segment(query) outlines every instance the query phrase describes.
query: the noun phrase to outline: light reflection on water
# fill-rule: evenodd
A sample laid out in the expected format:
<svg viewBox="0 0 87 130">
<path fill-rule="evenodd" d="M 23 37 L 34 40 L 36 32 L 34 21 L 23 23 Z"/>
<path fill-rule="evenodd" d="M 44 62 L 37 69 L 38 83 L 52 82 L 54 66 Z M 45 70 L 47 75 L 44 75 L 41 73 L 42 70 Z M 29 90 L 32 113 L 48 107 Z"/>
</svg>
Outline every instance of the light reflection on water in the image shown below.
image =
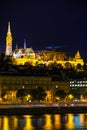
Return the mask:
<svg viewBox="0 0 87 130">
<path fill-rule="evenodd" d="M 52 115 L 50 114 L 47 114 L 43 115 L 30 115 L 14 116 L 0 116 L 0 130 L 64 130 L 62 129 L 67 130 L 74 130 L 83 129 L 81 130 L 87 129 L 87 114 L 56 114 Z"/>
</svg>

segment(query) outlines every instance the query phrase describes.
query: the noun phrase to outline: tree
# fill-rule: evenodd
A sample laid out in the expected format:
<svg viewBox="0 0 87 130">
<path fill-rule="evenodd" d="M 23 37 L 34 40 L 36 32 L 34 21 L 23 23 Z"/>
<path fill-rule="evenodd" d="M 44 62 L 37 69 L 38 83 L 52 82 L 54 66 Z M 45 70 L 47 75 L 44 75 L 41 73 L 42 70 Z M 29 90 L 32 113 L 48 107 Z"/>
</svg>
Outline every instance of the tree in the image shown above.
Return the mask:
<svg viewBox="0 0 87 130">
<path fill-rule="evenodd" d="M 28 93 L 27 92 L 25 89 L 19 89 L 16 94 L 16 97 L 21 99 L 21 101 L 23 101 L 25 97 L 25 95 L 26 97 Z"/>
<path fill-rule="evenodd" d="M 55 95 L 55 96 L 60 98 L 61 99 L 65 99 L 65 98 L 67 94 L 63 91 L 65 90 L 56 90 Z"/>
<path fill-rule="evenodd" d="M 77 70 L 82 70 L 82 66 L 79 62 L 76 67 Z"/>
<path fill-rule="evenodd" d="M 71 69 L 72 67 L 72 66 L 68 61 L 67 63 L 66 61 L 65 66 L 67 69 Z"/>
<path fill-rule="evenodd" d="M 4 99 L 5 95 L 6 95 L 6 91 L 3 91 L 1 94 L 2 99 Z"/>
<path fill-rule="evenodd" d="M 58 64 L 57 65 L 58 70 L 59 69 L 63 69 L 63 67 L 61 63 L 60 63 Z"/>
<path fill-rule="evenodd" d="M 73 89 L 70 91 L 70 95 L 71 93 L 74 97 L 75 98 L 79 99 L 81 94 L 81 92 L 84 92 L 80 89 L 82 88 L 78 89 Z"/>
<path fill-rule="evenodd" d="M 43 88 L 42 87 L 38 87 L 35 89 L 31 90 L 31 95 L 34 101 L 35 100 L 39 100 L 37 101 L 44 100 L 46 96 L 46 94 Z"/>
</svg>

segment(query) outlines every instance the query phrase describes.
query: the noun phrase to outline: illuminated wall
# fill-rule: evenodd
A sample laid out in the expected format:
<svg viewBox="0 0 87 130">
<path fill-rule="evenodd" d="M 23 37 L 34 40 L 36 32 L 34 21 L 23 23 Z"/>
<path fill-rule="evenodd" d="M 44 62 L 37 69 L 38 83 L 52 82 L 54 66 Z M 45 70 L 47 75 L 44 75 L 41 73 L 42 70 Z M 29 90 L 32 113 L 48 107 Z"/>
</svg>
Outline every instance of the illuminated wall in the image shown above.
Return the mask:
<svg viewBox="0 0 87 130">
<path fill-rule="evenodd" d="M 43 53 L 41 52 L 38 53 L 40 54 L 37 54 L 34 52 L 30 54 L 28 52 L 28 56 L 26 55 L 21 57 L 22 53 L 20 56 L 19 53 L 13 55 L 13 64 L 20 65 L 24 65 L 26 62 L 34 66 L 38 65 L 39 64 L 46 64 L 44 65 L 49 66 L 53 64 L 57 65 L 61 64 L 63 68 L 68 68 L 72 67 L 76 69 L 78 64 L 80 64 L 82 67 L 84 64 L 84 62 L 80 55 L 80 52 L 78 56 L 76 56 L 78 53 L 78 51 L 73 59 L 68 59 L 64 60 L 63 58 L 58 59 L 58 57 L 61 57 L 56 55 L 56 51 L 54 51 L 53 55 L 55 56 L 53 57 L 57 57 L 55 59 L 53 58 L 52 53 L 47 54 L 49 53 L 47 52 L 46 51 L 46 56 L 43 55 L 45 54 L 41 55 L 40 53 Z M 63 55 L 62 53 L 59 54 L 62 54 L 61 58 Z"/>
<path fill-rule="evenodd" d="M 21 76 L 16 75 L 12 75 L 4 76 L 6 75 L 2 75 L 0 76 L 1 88 L 2 93 L 3 91 L 8 92 L 8 90 L 11 94 L 9 95 L 15 95 L 15 92 L 18 90 L 23 88 L 29 90 L 39 87 L 41 87 L 45 90 L 51 90 L 53 95 L 53 90 L 54 92 L 56 88 L 60 90 L 63 90 L 68 91 L 70 89 L 69 86 L 69 82 L 67 81 L 52 81 L 52 78 L 50 77 L 45 77 L 47 76 L 43 77 L 28 76 L 19 75 Z M 11 92 L 15 91 L 14 92 L 14 93 Z"/>
</svg>

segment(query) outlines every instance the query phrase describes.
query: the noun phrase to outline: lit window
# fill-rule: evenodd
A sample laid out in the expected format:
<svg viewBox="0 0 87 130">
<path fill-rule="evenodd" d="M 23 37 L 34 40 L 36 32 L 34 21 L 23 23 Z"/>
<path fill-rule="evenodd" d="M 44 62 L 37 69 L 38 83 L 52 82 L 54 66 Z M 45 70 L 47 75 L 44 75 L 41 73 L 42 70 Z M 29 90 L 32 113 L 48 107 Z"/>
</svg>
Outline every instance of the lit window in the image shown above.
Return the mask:
<svg viewBox="0 0 87 130">
<path fill-rule="evenodd" d="M 79 82 L 82 83 L 82 81 Z"/>
<path fill-rule="evenodd" d="M 71 83 L 74 83 L 74 81 L 71 81 Z"/>
<path fill-rule="evenodd" d="M 82 82 L 85 83 L 85 81 Z"/>
</svg>

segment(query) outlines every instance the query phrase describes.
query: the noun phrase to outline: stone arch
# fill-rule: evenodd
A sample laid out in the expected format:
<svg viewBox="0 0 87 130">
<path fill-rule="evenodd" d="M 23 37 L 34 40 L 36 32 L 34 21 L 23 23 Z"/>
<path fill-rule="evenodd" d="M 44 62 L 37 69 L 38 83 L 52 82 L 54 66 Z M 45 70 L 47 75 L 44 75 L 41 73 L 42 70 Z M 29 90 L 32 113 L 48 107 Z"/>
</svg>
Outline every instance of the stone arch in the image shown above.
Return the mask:
<svg viewBox="0 0 87 130">
<path fill-rule="evenodd" d="M 72 66 L 70 62 L 66 62 L 65 64 L 65 68 L 70 69 L 72 68 Z"/>
</svg>

